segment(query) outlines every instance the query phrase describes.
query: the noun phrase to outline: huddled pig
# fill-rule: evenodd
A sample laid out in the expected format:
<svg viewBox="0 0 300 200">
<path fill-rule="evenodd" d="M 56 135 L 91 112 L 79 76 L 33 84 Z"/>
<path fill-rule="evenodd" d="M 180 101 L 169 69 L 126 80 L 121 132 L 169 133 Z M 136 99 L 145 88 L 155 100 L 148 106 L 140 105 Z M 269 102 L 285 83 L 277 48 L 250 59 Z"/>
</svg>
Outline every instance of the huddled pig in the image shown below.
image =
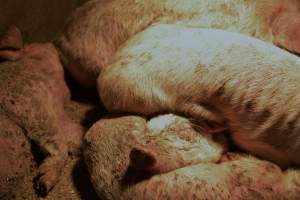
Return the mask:
<svg viewBox="0 0 300 200">
<path fill-rule="evenodd" d="M 157 24 L 141 32 L 130 39 L 117 52 L 112 63 L 102 71 L 98 79 L 98 90 L 102 101 L 107 110 L 112 113 L 130 113 L 148 116 L 153 116 L 159 113 L 175 113 L 193 119 L 198 126 L 213 133 L 228 129 L 235 144 L 248 152 L 273 162 L 283 167 L 296 165 L 300 167 L 300 114 L 298 108 L 300 104 L 300 61 L 299 57 L 275 46 L 252 37 L 237 33 L 214 29 L 190 28 L 178 25 L 162 24 Z"/>
<path fill-rule="evenodd" d="M 213 0 L 146 0 L 142 1 L 130 0 L 116 0 L 112 1 L 92 0 L 87 2 L 82 6 L 77 9 L 68 21 L 63 33 L 56 43 L 60 50 L 62 59 L 65 66 L 79 83 L 87 87 L 95 86 L 97 77 L 102 68 L 108 65 L 116 51 L 127 39 L 155 23 L 167 23 L 206 28 L 215 28 L 238 32 L 259 38 L 265 41 L 271 42 L 292 52 L 300 53 L 300 10 L 299 12 L 300 2 L 297 0 L 232 0 L 225 1 Z"/>
<path fill-rule="evenodd" d="M 238 200 L 247 199 L 298 199 L 300 195 L 300 172 L 296 170 L 289 170 L 283 171 L 277 166 L 267 161 L 263 161 L 250 156 L 238 153 L 229 153 L 223 154 L 227 147 L 227 140 L 222 138 L 222 142 L 218 142 L 208 133 L 194 129 L 194 125 L 187 119 L 173 115 L 163 115 L 147 121 L 143 117 L 133 116 L 113 117 L 101 119 L 90 128 L 85 137 L 84 156 L 93 185 L 100 198 L 105 199 L 145 199 L 149 200 L 168 199 L 195 199 L 199 200 L 232 199 Z"/>
<path fill-rule="evenodd" d="M 69 152 L 76 152 L 81 144 L 83 133 L 81 126 L 73 122 L 68 116 L 64 109 L 64 104 L 70 100 L 70 94 L 64 79 L 64 72 L 55 47 L 49 43 L 41 44 L 35 43 L 27 44 L 23 44 L 21 33 L 16 27 L 12 26 L 3 37 L 0 41 L 0 114 L 1 124 L 7 121 L 7 127 L 1 130 L 0 143 L 4 143 L 0 146 L 1 152 L 6 152 L 11 151 L 5 148 L 11 148 L 15 149 L 16 153 L 26 150 L 26 144 L 24 137 L 31 143 L 33 143 L 38 147 L 45 157 L 38 168 L 37 183 L 38 188 L 42 194 L 46 194 L 57 182 L 64 165 Z M 9 175 L 10 171 L 15 172 L 14 168 L 18 166 L 22 158 L 18 159 L 12 152 L 1 158 L 0 164 L 3 159 L 7 159 L 11 162 L 6 162 L 8 166 L 3 165 L 9 172 L 3 172 Z"/>
</svg>

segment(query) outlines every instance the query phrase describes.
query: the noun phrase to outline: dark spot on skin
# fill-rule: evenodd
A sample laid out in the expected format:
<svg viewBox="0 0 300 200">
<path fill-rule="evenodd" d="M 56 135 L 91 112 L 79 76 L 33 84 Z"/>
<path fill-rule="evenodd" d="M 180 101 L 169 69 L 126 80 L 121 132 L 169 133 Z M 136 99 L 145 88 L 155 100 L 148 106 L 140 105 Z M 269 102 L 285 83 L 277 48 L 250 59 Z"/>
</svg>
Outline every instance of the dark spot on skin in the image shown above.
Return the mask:
<svg viewBox="0 0 300 200">
<path fill-rule="evenodd" d="M 219 97 L 224 95 L 225 91 L 225 85 L 223 85 L 217 89 L 215 93 L 215 96 Z"/>
<path fill-rule="evenodd" d="M 261 118 L 263 118 L 265 120 L 270 117 L 272 113 L 271 112 L 269 109 L 265 109 L 262 113 Z"/>
<path fill-rule="evenodd" d="M 283 114 L 276 120 L 274 122 L 270 127 L 265 130 L 263 137 L 265 142 L 271 145 L 277 149 L 284 149 L 287 143 L 288 137 L 285 136 L 285 120 L 287 116 L 284 114 Z"/>
<path fill-rule="evenodd" d="M 291 131 L 294 130 L 295 126 L 296 120 L 291 120 L 293 121 L 290 121 L 286 124 L 288 124 L 288 128 L 290 132 Z"/>
<path fill-rule="evenodd" d="M 246 110 L 249 111 L 253 111 L 255 109 L 255 105 L 254 101 L 250 100 L 251 101 L 247 101 L 245 105 Z"/>
<path fill-rule="evenodd" d="M 200 104 L 199 105 L 207 110 L 212 111 L 216 111 L 217 109 L 210 103 L 206 101 L 202 101 L 198 103 Z"/>
<path fill-rule="evenodd" d="M 268 130 L 273 130 L 275 131 L 281 129 L 284 124 L 285 118 L 286 120 L 286 115 L 284 114 L 282 115 L 274 122 L 272 126 L 270 126 Z"/>
<path fill-rule="evenodd" d="M 257 125 L 265 123 L 271 116 L 272 114 L 270 110 L 268 109 L 264 109 L 263 111 L 257 114 L 256 119 L 255 121 L 257 121 L 255 122 L 259 124 Z"/>
<path fill-rule="evenodd" d="M 287 123 L 288 127 L 288 131 L 286 132 L 290 133 L 294 130 L 296 125 L 299 120 L 300 116 L 300 112 L 298 112 L 298 113 L 292 120 Z"/>
</svg>

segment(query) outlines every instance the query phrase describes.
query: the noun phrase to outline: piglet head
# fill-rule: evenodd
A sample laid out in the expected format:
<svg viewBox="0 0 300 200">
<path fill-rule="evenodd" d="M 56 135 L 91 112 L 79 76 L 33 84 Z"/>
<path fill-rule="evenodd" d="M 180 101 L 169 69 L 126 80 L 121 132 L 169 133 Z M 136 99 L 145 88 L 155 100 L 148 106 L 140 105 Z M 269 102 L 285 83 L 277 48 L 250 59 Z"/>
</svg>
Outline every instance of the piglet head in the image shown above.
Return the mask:
<svg viewBox="0 0 300 200">
<path fill-rule="evenodd" d="M 0 39 L 0 61 L 17 61 L 22 60 L 32 67 L 36 65 L 31 62 L 35 60 L 40 62 L 39 66 L 40 68 L 47 67 L 51 66 L 51 71 L 62 73 L 62 67 L 57 50 L 56 49 L 53 44 L 49 43 L 24 43 L 22 37 L 20 30 L 16 26 L 12 25 Z"/>
<path fill-rule="evenodd" d="M 38 66 L 41 67 L 39 68 L 46 67 L 47 68 L 51 66 L 51 71 L 61 73 L 63 70 L 63 68 L 60 61 L 58 53 L 56 49 L 52 43 L 32 43 L 28 44 L 25 44 L 23 49 L 22 50 L 21 60 L 35 60 L 39 61 L 43 64 Z"/>
<path fill-rule="evenodd" d="M 14 61 L 20 59 L 20 58 L 22 54 L 23 45 L 23 41 L 21 33 L 19 29 L 15 26 L 10 26 L 9 28 L 0 40 L 0 60 L 7 61 L 5 60 Z"/>
</svg>

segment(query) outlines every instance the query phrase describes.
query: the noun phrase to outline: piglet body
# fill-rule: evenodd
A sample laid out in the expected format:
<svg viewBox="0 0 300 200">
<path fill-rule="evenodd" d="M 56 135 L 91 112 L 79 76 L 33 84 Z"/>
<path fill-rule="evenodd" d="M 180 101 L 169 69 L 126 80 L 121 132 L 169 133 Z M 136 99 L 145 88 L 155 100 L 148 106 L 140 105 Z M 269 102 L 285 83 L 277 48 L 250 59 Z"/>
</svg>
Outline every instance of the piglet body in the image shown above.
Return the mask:
<svg viewBox="0 0 300 200">
<path fill-rule="evenodd" d="M 130 0 L 105 1 L 101 0 L 93 0 L 87 2 L 82 6 L 76 10 L 69 20 L 64 30 L 57 43 L 61 53 L 61 57 L 66 67 L 77 81 L 82 85 L 88 87 L 95 86 L 96 79 L 103 68 L 107 67 L 116 51 L 123 43 L 136 34 L 156 23 L 163 23 L 184 25 L 188 27 L 215 28 L 246 34 L 274 44 L 293 52 L 300 53 L 300 20 L 299 1 L 295 0 L 229 0 L 225 1 L 209 0 L 146 0 L 142 1 Z"/>
<path fill-rule="evenodd" d="M 82 128 L 77 124 L 73 123 L 64 110 L 64 105 L 70 98 L 70 93 L 64 81 L 64 73 L 56 50 L 52 44 L 26 44 L 22 46 L 13 47 L 15 40 L 22 44 L 20 35 L 15 27 L 12 27 L 4 38 L 0 44 L 6 44 L 1 46 L 0 56 L 3 61 L 0 65 L 0 114 L 7 117 L 20 128 L 29 140 L 41 148 L 46 157 L 40 165 L 37 179 L 39 188 L 44 195 L 55 185 L 58 180 L 69 150 L 80 147 L 82 132 Z M 6 38 L 17 37 L 6 42 Z"/>
</svg>

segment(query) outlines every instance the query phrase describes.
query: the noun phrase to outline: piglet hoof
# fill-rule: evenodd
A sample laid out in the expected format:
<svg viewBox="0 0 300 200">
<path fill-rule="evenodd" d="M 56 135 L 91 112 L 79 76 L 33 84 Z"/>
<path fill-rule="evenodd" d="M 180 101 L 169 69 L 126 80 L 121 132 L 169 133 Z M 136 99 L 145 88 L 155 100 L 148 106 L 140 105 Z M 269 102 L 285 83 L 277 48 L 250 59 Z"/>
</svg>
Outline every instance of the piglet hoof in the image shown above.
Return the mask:
<svg viewBox="0 0 300 200">
<path fill-rule="evenodd" d="M 54 186 L 57 181 L 58 177 L 56 173 L 52 170 L 44 173 L 39 173 L 39 174 L 35 181 L 36 189 L 39 196 L 43 197 L 47 196 L 47 195 Z"/>
<path fill-rule="evenodd" d="M 38 174 L 35 180 L 35 188 L 39 196 L 44 197 L 48 194 L 58 181 L 61 174 L 61 171 L 64 165 L 64 161 L 63 159 L 53 158 L 46 158 L 45 160 L 40 166 L 38 170 Z"/>
</svg>

